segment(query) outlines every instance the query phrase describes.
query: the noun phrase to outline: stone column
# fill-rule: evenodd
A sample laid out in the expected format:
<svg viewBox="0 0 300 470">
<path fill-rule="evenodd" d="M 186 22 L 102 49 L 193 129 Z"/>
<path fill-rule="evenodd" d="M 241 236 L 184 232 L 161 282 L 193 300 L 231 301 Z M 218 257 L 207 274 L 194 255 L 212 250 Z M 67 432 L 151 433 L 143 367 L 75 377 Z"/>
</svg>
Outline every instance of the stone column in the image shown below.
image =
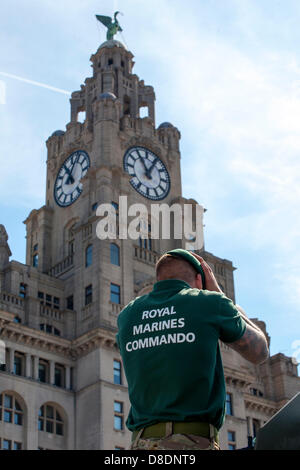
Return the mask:
<svg viewBox="0 0 300 470">
<path fill-rule="evenodd" d="M 26 356 L 25 363 L 25 377 L 31 378 L 30 377 L 32 376 L 31 365 L 31 355 L 30 353 L 26 353 L 25 356 Z"/>
<path fill-rule="evenodd" d="M 66 366 L 65 369 L 65 388 L 69 390 L 71 385 L 71 373 L 70 366 Z"/>
<path fill-rule="evenodd" d="M 15 352 L 14 348 L 10 348 L 9 351 L 9 371 L 10 373 L 14 373 L 14 356 Z"/>
<path fill-rule="evenodd" d="M 52 360 L 48 362 L 50 362 L 50 384 L 53 385 L 54 385 L 55 381 L 55 362 Z"/>
<path fill-rule="evenodd" d="M 39 358 L 38 356 L 34 356 L 34 365 L 33 378 L 36 380 L 40 379 L 39 378 Z"/>
</svg>

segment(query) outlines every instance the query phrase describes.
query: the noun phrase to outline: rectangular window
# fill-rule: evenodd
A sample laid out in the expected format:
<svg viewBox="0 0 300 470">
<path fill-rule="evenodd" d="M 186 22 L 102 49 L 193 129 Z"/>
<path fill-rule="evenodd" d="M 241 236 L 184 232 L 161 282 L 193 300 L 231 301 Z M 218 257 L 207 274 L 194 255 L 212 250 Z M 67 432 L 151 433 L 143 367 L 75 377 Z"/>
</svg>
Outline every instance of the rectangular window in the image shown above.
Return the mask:
<svg viewBox="0 0 300 470">
<path fill-rule="evenodd" d="M 3 439 L 2 449 L 5 450 L 11 450 L 11 446 L 12 442 L 9 440 Z"/>
<path fill-rule="evenodd" d="M 48 294 L 46 294 L 46 304 L 47 306 L 52 307 L 52 296 Z"/>
<path fill-rule="evenodd" d="M 87 305 L 91 304 L 93 300 L 92 295 L 92 285 L 90 285 L 85 288 L 85 305 Z"/>
<path fill-rule="evenodd" d="M 55 382 L 54 382 L 57 387 L 62 387 L 63 381 L 63 369 L 60 367 L 55 367 Z"/>
<path fill-rule="evenodd" d="M 73 310 L 74 308 L 74 302 L 73 295 L 72 295 L 68 297 L 67 298 L 67 309 L 69 310 Z"/>
<path fill-rule="evenodd" d="M 113 361 L 114 375 L 114 384 L 122 384 L 121 375 L 121 362 L 117 360 L 115 360 Z"/>
<path fill-rule="evenodd" d="M 47 369 L 46 364 L 41 364 L 40 362 L 39 367 L 39 380 L 44 383 L 46 382 L 46 371 Z"/>
<path fill-rule="evenodd" d="M 232 415 L 233 417 L 233 413 L 232 398 L 232 394 L 230 393 L 226 393 L 226 414 L 228 415 Z"/>
<path fill-rule="evenodd" d="M 38 299 L 40 299 L 40 304 L 43 305 L 44 305 L 44 293 L 39 291 L 38 294 Z"/>
<path fill-rule="evenodd" d="M 112 303 L 115 303 L 120 304 L 120 286 L 115 284 L 111 283 L 110 292 L 110 299 Z"/>
<path fill-rule="evenodd" d="M 119 430 L 123 430 L 123 403 L 121 402 L 115 401 L 114 404 L 114 429 Z"/>
<path fill-rule="evenodd" d="M 12 396 L 9 395 L 5 395 L 4 400 L 4 407 L 7 408 L 12 409 L 13 405 L 12 404 Z"/>
<path fill-rule="evenodd" d="M 23 426 L 22 425 L 23 423 L 22 420 L 22 414 L 19 413 L 15 413 L 14 416 L 14 424 L 19 425 Z"/>
<path fill-rule="evenodd" d="M 27 286 L 26 284 L 22 283 L 20 283 L 19 294 L 20 297 L 25 298 L 26 298 Z"/>
<path fill-rule="evenodd" d="M 53 303 L 54 309 L 59 309 L 60 307 L 60 299 L 56 297 L 53 298 Z"/>
<path fill-rule="evenodd" d="M 4 422 L 8 423 L 12 423 L 12 412 L 10 411 L 4 410 L 3 416 L 4 418 Z"/>
<path fill-rule="evenodd" d="M 14 374 L 20 376 L 22 375 L 22 357 L 15 355 L 14 360 Z"/>
<path fill-rule="evenodd" d="M 36 254 L 33 256 L 33 260 L 32 263 L 33 267 L 38 267 L 38 254 Z"/>
<path fill-rule="evenodd" d="M 18 442 L 14 442 L 13 450 L 22 450 L 22 444 Z"/>
<path fill-rule="evenodd" d="M 227 431 L 228 445 L 228 449 L 231 450 L 235 450 L 236 448 L 236 435 L 235 431 Z"/>
</svg>

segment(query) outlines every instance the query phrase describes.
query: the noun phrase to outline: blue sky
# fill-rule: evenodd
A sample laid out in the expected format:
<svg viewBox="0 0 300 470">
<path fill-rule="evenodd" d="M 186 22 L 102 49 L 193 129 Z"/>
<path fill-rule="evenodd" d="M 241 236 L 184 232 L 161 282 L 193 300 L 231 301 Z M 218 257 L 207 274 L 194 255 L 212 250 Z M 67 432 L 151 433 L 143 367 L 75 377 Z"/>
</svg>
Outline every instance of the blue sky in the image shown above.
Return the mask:
<svg viewBox="0 0 300 470">
<path fill-rule="evenodd" d="M 266 322 L 271 339 L 271 354 L 279 352 L 292 356 L 300 339 L 300 253 L 299 249 L 300 227 L 299 211 L 300 201 L 300 70 L 299 31 L 300 2 L 291 0 L 191 0 L 184 2 L 177 0 L 116 0 L 112 1 L 46 0 L 10 0 L 1 7 L 0 30 L 1 55 L 0 60 L 0 164 L 0 220 L 7 228 L 13 259 L 25 262 L 25 227 L 22 222 L 33 208 L 38 208 L 44 204 L 46 165 L 46 140 L 53 131 L 64 128 L 69 119 L 69 97 L 65 94 L 7 77 L 6 73 L 68 91 L 78 90 L 86 77 L 91 76 L 90 57 L 105 39 L 105 31 L 95 19 L 94 14 L 111 14 L 117 9 L 125 14 L 119 17 L 124 32 L 116 38 L 124 41 L 135 57 L 135 73 L 156 89 L 156 125 L 168 120 L 179 128 L 181 136 L 183 194 L 192 197 L 205 206 L 205 245 L 207 250 L 222 258 L 230 259 L 237 268 L 235 272 L 236 300 L 251 317 L 257 317 Z"/>
</svg>

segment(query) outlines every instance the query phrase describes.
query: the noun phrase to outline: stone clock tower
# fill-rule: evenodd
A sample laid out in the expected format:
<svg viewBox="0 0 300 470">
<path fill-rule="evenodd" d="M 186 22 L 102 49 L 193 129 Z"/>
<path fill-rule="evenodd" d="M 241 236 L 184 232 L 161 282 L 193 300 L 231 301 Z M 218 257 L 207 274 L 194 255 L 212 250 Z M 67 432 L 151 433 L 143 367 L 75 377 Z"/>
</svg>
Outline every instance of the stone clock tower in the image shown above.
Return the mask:
<svg viewBox="0 0 300 470">
<path fill-rule="evenodd" d="M 109 363 L 120 359 L 114 343 L 117 316 L 122 307 L 137 295 L 150 289 L 154 281 L 154 267 L 159 254 L 182 244 L 181 240 L 152 240 L 150 218 L 148 226 L 149 238 L 135 240 L 129 239 L 101 240 L 97 237 L 97 208 L 103 204 L 111 204 L 119 218 L 119 196 L 127 196 L 127 206 L 141 202 L 151 213 L 151 205 L 162 202 L 168 205 L 189 203 L 195 205 L 196 201 L 183 199 L 181 192 L 180 156 L 179 144 L 180 134 L 177 128 L 166 122 L 157 127 L 155 121 L 155 95 L 153 87 L 145 85 L 133 71 L 133 56 L 121 42 L 111 39 L 102 44 L 91 57 L 93 76 L 86 79 L 80 90 L 73 93 L 71 99 L 71 119 L 64 131 L 55 131 L 48 140 L 46 203 L 41 209 L 32 211 L 25 222 L 27 227 L 27 251 L 26 264 L 35 266 L 37 271 L 48 276 L 60 286 L 55 296 L 60 299 L 60 306 L 68 310 L 68 324 L 60 325 L 54 316 L 51 320 L 51 326 L 79 344 L 83 341 L 82 351 L 77 353 L 76 372 L 78 388 L 85 391 L 77 396 L 78 418 L 78 430 L 88 427 L 79 439 L 78 444 L 85 448 L 92 446 L 106 448 L 115 434 L 112 426 L 107 424 L 113 413 L 113 404 L 108 405 L 114 392 L 122 404 L 124 417 L 128 411 L 126 389 L 113 387 L 108 394 Z M 123 447 L 128 438 L 126 432 L 117 433 L 119 446 Z M 92 404 L 93 412 L 87 419 L 85 409 Z M 141 107 L 146 113 L 146 117 L 140 117 Z M 78 118 L 84 114 L 84 122 L 79 122 Z M 122 386 L 126 380 L 122 376 Z M 106 410 L 111 409 L 111 416 Z M 90 427 L 93 434 L 89 435 Z"/>
<path fill-rule="evenodd" d="M 196 200 L 183 198 L 181 188 L 179 130 L 167 121 L 157 126 L 155 120 L 155 92 L 133 73 L 133 56 L 121 42 L 109 38 L 91 57 L 93 74 L 71 97 L 71 115 L 65 131 L 55 131 L 47 141 L 48 154 L 45 205 L 38 210 L 33 210 L 25 221 L 27 233 L 26 265 L 9 260 L 11 254 L 5 227 L 0 227 L 0 334 L 6 345 L 6 363 L 0 367 L 0 448 L 31 449 L 121 449 L 129 446 L 130 436 L 125 424 L 129 409 L 126 381 L 115 340 L 117 317 L 123 306 L 136 296 L 148 292 L 153 285 L 156 259 L 165 251 L 182 245 L 182 240 L 172 237 L 151 238 L 153 227 L 151 218 L 146 223 L 147 237 L 134 239 L 120 236 L 121 198 L 126 198 L 128 208 L 135 204 L 143 204 L 150 214 L 152 205 L 197 205 Z M 227 431 L 231 433 L 230 446 L 245 446 L 256 421 L 261 423 L 285 402 L 297 381 L 295 368 L 291 364 L 288 379 L 280 371 L 289 358 L 276 356 L 260 370 L 240 358 L 234 351 L 222 347 L 226 378 L 232 402 L 228 402 L 238 416 L 222 430 L 221 444 L 227 446 Z M 203 247 L 202 255 L 212 267 L 222 289 L 228 297 L 235 300 L 232 263 L 206 252 Z M 105 204 L 114 209 L 117 227 L 115 240 L 98 238 L 99 210 Z M 276 392 L 273 386 L 274 381 L 281 384 Z M 251 389 L 262 395 L 251 397 Z M 179 216 L 175 214 L 172 220 L 173 227 Z M 259 408 L 255 408 L 258 399 Z"/>
</svg>

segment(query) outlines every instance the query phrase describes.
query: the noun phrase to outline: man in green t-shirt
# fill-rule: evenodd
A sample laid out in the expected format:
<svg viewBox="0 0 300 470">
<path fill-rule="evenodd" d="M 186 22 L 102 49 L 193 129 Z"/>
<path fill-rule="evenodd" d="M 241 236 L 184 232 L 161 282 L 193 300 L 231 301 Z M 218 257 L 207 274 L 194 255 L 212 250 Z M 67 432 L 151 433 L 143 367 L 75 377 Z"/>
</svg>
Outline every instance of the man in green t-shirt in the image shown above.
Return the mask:
<svg viewBox="0 0 300 470">
<path fill-rule="evenodd" d="M 247 359 L 256 364 L 264 361 L 268 355 L 268 347 L 266 339 L 262 331 L 248 319 L 244 312 L 222 293 L 210 267 L 199 255 L 182 250 L 173 250 L 160 258 L 156 266 L 157 281 L 149 294 L 137 298 L 128 304 L 119 315 L 117 341 L 120 349 L 127 381 L 131 407 L 126 425 L 132 432 L 132 449 L 218 449 L 218 432 L 224 422 L 225 408 L 225 382 L 219 344 L 219 340 L 229 345 Z"/>
</svg>

